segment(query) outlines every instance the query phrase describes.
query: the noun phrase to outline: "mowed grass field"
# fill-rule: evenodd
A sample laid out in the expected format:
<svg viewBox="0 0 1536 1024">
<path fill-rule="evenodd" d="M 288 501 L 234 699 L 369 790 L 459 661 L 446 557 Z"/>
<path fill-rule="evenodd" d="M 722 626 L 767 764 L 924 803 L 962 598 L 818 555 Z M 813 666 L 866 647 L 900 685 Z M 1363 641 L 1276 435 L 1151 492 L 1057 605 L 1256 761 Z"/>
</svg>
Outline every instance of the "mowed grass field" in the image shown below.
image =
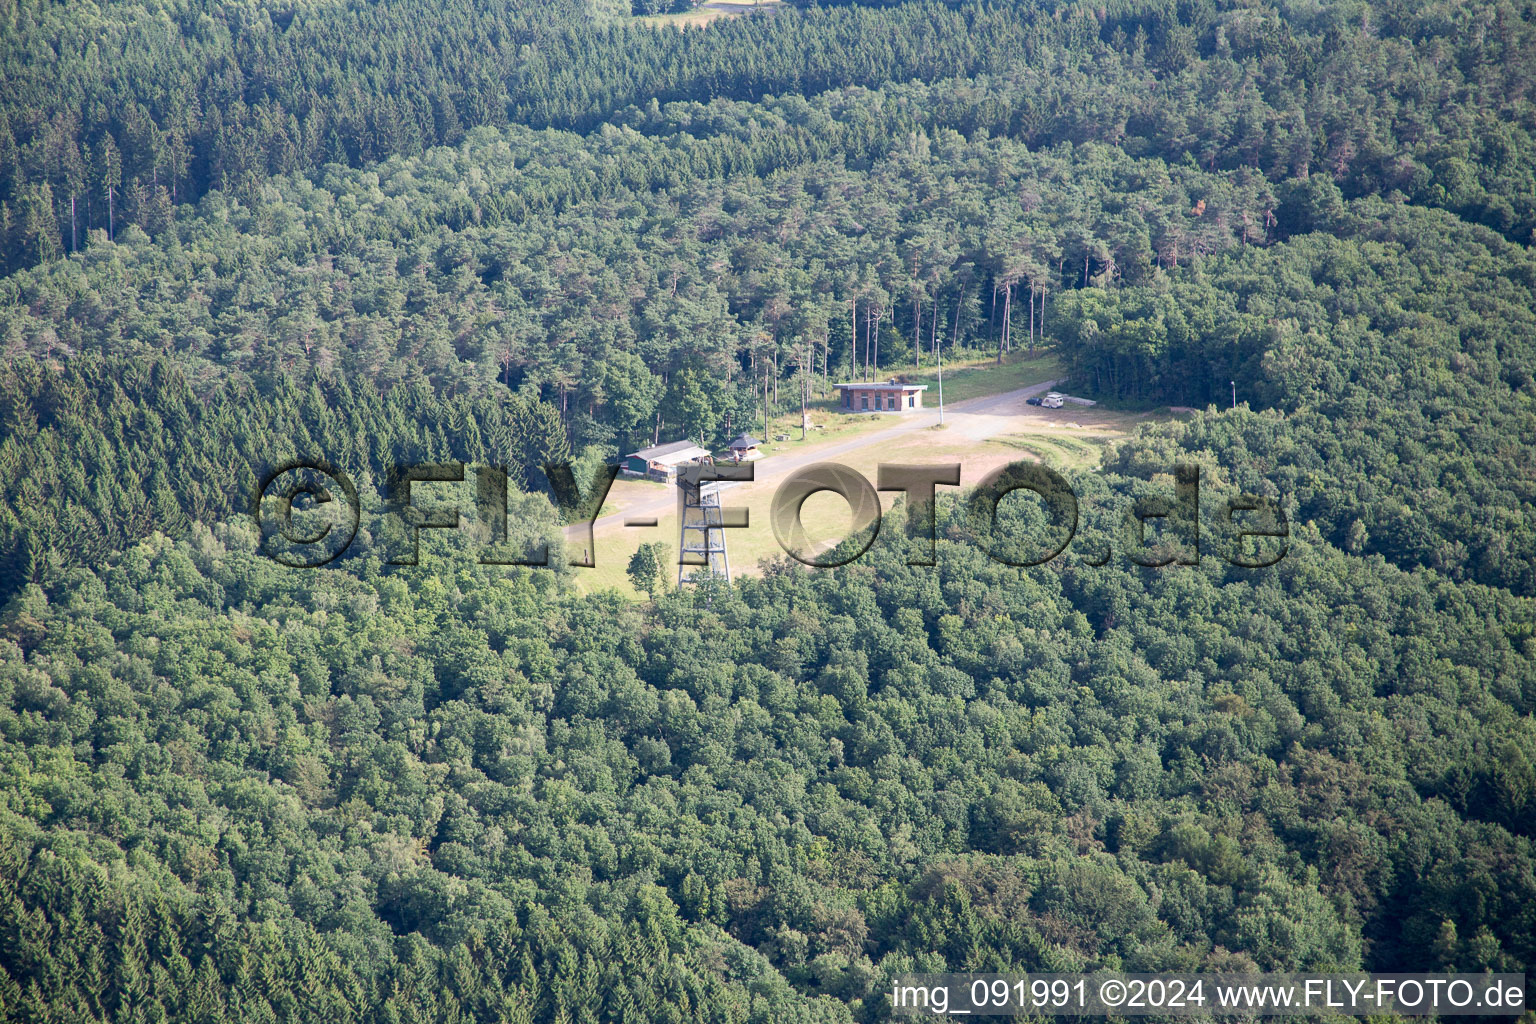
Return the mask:
<svg viewBox="0 0 1536 1024">
<path fill-rule="evenodd" d="M 915 429 L 828 460 L 854 469 L 875 485 L 879 463 L 960 463 L 962 493 L 993 471 L 1016 460 L 1038 461 L 1065 471 L 1096 469 L 1105 444 L 1127 435 L 1140 423 L 1169 417 L 1168 411 L 1131 412 L 1075 407 L 1052 410 L 1026 406 L 997 415 L 974 416 L 958 413 L 946 426 Z M 639 596 L 631 585 L 625 569 L 640 543 L 660 541 L 668 547 L 668 586 L 676 585 L 677 517 L 674 503 L 653 528 L 609 527 L 596 531 L 596 568 L 577 570 L 578 587 L 586 593 L 611 588 L 631 597 Z M 772 500 L 783 479 L 732 485 L 722 492 L 722 503 L 747 508 L 750 526 L 725 532 L 732 576 L 760 573 L 760 562 L 785 556 L 769 521 Z M 894 425 L 895 417 L 817 412 L 828 427 L 799 443 L 797 409 L 793 442 L 770 445 L 770 454 L 758 463 L 758 475 L 772 472 L 773 458 L 795 452 L 805 453 Z M 851 528 L 851 512 L 842 497 L 825 491 L 808 498 L 802 510 L 802 523 L 810 540 L 824 547 L 839 541 Z M 992 376 L 979 364 L 966 380 L 967 398 L 1005 392 L 1052 377 L 1058 367 L 1044 359 L 1005 365 Z M 659 495 L 677 493 L 675 488 L 653 482 L 621 480 L 615 484 L 608 503 L 616 508 Z M 881 492 L 882 513 L 889 515 L 900 495 Z M 996 431 L 995 436 L 973 437 L 978 430 Z M 891 519 L 882 529 L 897 529 L 901 522 Z M 946 366 L 946 398 L 948 402 L 950 371 Z"/>
<path fill-rule="evenodd" d="M 1042 381 L 1061 377 L 1067 372 L 1056 355 L 1041 349 L 1032 357 L 1024 350 L 1005 355 L 1000 363 L 993 355 L 954 362 L 947 361 L 943 368 L 943 392 L 946 405 L 961 402 L 969 399 L 1007 392 Z M 919 371 L 908 368 L 896 374 L 906 379 L 930 386 L 924 404 L 937 407 L 939 374 L 937 367 L 925 366 Z M 897 372 L 888 370 L 887 377 Z"/>
</svg>

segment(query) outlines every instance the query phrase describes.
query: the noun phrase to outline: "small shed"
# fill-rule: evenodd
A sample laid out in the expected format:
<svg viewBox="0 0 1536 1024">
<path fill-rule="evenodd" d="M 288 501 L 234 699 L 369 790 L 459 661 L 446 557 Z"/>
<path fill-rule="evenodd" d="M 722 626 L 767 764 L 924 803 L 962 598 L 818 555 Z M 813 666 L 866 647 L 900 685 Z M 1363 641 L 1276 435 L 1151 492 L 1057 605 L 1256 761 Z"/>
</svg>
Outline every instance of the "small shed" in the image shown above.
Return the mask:
<svg viewBox="0 0 1536 1024">
<path fill-rule="evenodd" d="M 731 459 L 738 462 L 751 461 L 762 457 L 762 453 L 759 449 L 760 441 L 748 434 L 743 433 L 728 444 Z"/>
<path fill-rule="evenodd" d="M 622 470 L 630 476 L 643 476 L 666 483 L 674 482 L 680 466 L 711 454 L 708 450 L 699 446 L 688 440 L 682 440 L 644 449 L 625 455 Z"/>
<path fill-rule="evenodd" d="M 922 408 L 922 394 L 928 386 L 902 382 L 893 378 L 886 383 L 862 382 L 847 382 L 834 385 L 841 393 L 840 409 L 847 412 L 911 412 Z"/>
</svg>

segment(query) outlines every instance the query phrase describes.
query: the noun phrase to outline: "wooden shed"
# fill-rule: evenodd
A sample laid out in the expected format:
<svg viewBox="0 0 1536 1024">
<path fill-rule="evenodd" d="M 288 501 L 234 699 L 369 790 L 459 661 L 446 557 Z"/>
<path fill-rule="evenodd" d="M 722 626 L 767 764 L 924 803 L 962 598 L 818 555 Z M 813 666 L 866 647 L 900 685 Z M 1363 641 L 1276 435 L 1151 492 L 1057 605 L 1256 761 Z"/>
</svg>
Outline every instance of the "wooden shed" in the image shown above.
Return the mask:
<svg viewBox="0 0 1536 1024">
<path fill-rule="evenodd" d="M 626 455 L 621 468 L 626 474 L 634 476 L 645 476 L 658 481 L 669 483 L 674 481 L 680 466 L 711 454 L 708 450 L 699 446 L 688 440 L 682 440 L 644 449 Z"/>
</svg>

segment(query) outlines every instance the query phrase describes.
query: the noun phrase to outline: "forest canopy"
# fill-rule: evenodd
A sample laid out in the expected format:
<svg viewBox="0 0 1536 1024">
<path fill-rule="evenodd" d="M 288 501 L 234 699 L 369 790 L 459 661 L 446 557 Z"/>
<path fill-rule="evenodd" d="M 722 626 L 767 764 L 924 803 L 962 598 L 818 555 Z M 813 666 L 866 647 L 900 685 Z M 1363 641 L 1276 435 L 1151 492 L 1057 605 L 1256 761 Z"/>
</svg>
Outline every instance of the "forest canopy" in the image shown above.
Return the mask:
<svg viewBox="0 0 1536 1024">
<path fill-rule="evenodd" d="M 907 971 L 1524 971 L 1536 954 L 1536 216 L 1536 5 L 1265 0 L 777 2 L 679 29 L 654 2 L 0 0 L 0 774 L 0 1018 L 34 1021 L 859 1022 L 885 1019 L 884 986 Z M 419 565 L 391 565 L 380 542 L 394 466 L 462 461 L 506 468 L 513 525 L 554 547 L 563 511 L 537 494 L 546 463 L 569 463 L 582 482 L 634 449 L 682 436 L 713 446 L 841 380 L 893 376 L 961 360 L 980 379 L 1027 352 L 1051 360 L 1079 394 L 1140 425 L 1069 467 L 1086 534 L 1113 536 L 1134 502 L 1170 492 L 1174 465 L 1198 465 L 1211 506 L 1241 491 L 1274 500 L 1289 525 L 1285 558 L 1254 570 L 1219 560 L 1153 570 L 1072 549 L 1045 567 L 993 560 L 962 495 L 938 504 L 936 565 L 909 565 L 895 529 L 851 565 L 815 571 L 783 558 L 698 587 L 674 588 L 666 543 L 633 562 L 643 594 L 583 593 L 575 569 L 483 565 L 464 553 L 486 524 L 423 540 Z M 252 482 L 295 457 L 344 464 L 362 492 L 360 543 L 333 566 L 295 570 L 266 557 L 249 512 Z M 999 530 L 1038 530 L 1039 506 L 1003 505 Z"/>
</svg>

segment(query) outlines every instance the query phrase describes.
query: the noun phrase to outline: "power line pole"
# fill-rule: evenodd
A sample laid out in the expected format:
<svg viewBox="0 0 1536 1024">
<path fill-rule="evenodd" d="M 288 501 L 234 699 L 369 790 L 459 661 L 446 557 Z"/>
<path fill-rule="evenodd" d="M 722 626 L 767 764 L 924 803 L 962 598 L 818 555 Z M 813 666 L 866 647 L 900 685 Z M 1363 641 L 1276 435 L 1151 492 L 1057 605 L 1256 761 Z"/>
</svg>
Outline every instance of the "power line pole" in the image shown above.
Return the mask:
<svg viewBox="0 0 1536 1024">
<path fill-rule="evenodd" d="M 940 346 L 937 353 L 938 381 L 939 411 L 939 423 L 942 427 L 944 423 L 944 406 L 943 391 L 942 368 L 942 346 Z"/>
</svg>

